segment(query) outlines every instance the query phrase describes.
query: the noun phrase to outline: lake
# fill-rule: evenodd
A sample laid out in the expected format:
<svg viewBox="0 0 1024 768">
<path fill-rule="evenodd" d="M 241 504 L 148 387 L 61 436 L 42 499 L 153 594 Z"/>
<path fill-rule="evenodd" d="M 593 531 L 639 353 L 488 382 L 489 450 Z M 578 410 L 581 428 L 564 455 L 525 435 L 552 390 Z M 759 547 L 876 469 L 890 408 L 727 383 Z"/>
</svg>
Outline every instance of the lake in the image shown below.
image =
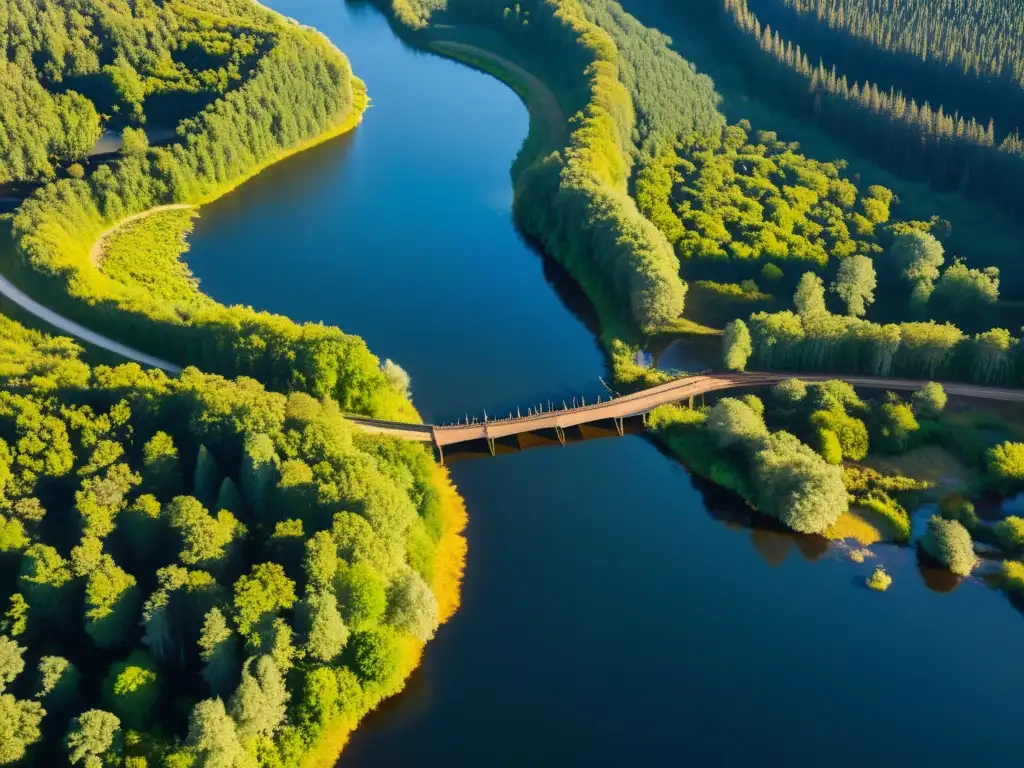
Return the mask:
<svg viewBox="0 0 1024 768">
<path fill-rule="evenodd" d="M 361 725 L 341 759 L 342 766 L 426 765 L 481 766 L 739 764 L 842 765 L 1005 761 L 1019 753 L 1016 706 L 1024 672 L 1012 659 L 1024 645 L 1024 620 L 1001 595 L 974 581 L 957 585 L 920 570 L 915 552 L 882 546 L 875 561 L 856 566 L 822 540 L 774 531 L 723 494 L 695 480 L 643 436 L 626 436 L 452 463 L 452 474 L 470 509 L 469 552 L 461 610 L 430 645 L 407 689 Z M 529 127 L 525 109 L 511 90 L 487 76 L 403 45 L 377 11 L 336 1 L 274 0 L 273 8 L 322 30 L 348 54 L 374 101 L 357 131 L 274 167 L 203 211 L 191 240 L 190 265 L 212 297 L 337 326 L 364 337 L 374 352 L 402 364 L 412 375 L 415 402 L 428 421 L 446 421 L 602 391 L 605 365 L 581 294 L 518 234 L 512 222 L 509 167 Z M 880 561 L 895 580 L 885 595 L 869 592 L 862 581 Z"/>
</svg>

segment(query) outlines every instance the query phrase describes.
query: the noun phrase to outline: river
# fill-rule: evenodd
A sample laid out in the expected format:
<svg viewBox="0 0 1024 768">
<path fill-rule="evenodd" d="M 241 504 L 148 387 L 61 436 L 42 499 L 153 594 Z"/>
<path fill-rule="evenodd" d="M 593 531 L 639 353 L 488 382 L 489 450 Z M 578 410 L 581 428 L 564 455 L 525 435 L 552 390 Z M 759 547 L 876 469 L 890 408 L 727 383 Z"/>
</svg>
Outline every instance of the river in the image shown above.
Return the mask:
<svg viewBox="0 0 1024 768">
<path fill-rule="evenodd" d="M 1003 761 L 1019 752 L 1017 701 L 1024 686 L 1024 668 L 1012 660 L 1024 644 L 1024 621 L 1000 594 L 974 581 L 950 587 L 933 573 L 923 579 L 913 550 L 878 548 L 895 584 L 883 595 L 862 587 L 873 564 L 855 565 L 819 539 L 775 532 L 693 478 L 642 436 L 628 436 L 453 463 L 452 474 L 470 509 L 469 552 L 461 610 L 431 644 L 405 692 L 365 721 L 342 756 L 341 766 L 624 765 L 907 764 Z M 404 46 L 372 9 L 316 0 L 273 0 L 272 7 L 324 31 L 348 54 L 374 100 L 362 126 L 348 136 L 286 161 L 204 210 L 191 239 L 190 263 L 207 293 L 224 302 L 242 302 L 303 320 L 322 320 L 363 336 L 376 353 L 400 362 L 412 374 L 415 401 L 427 420 L 447 420 L 601 390 L 604 363 L 578 293 L 518 235 L 511 220 L 509 166 L 528 128 L 526 111 L 511 91 L 483 74 Z"/>
</svg>

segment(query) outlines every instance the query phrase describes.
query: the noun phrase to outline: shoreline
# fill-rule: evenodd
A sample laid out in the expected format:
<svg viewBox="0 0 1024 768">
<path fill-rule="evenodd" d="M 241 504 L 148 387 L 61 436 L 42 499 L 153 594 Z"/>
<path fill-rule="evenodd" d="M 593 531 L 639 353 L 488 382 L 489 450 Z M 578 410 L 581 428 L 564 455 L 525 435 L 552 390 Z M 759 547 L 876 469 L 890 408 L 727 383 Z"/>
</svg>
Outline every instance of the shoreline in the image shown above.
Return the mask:
<svg viewBox="0 0 1024 768">
<path fill-rule="evenodd" d="M 448 58 L 494 78 L 516 93 L 526 108 L 530 118 L 529 133 L 512 164 L 513 212 L 515 217 L 519 193 L 518 175 L 550 154 L 562 151 L 562 137 L 568 140 L 567 119 L 555 92 L 543 79 L 522 65 L 485 47 L 486 30 L 463 26 L 451 26 L 411 32 L 405 29 L 405 35 L 417 48 Z M 655 337 L 683 338 L 721 334 L 720 330 L 680 317 L 672 325 L 647 334 L 636 328 L 613 305 L 607 291 L 594 276 L 567 268 L 544 249 L 535 235 L 521 229 L 523 234 L 536 243 L 543 257 L 552 259 L 568 272 L 593 307 L 599 326 L 598 340 L 607 357 L 610 375 L 619 386 L 643 388 L 662 384 L 677 378 L 656 368 L 643 368 L 633 363 L 633 352 Z M 442 36 L 447 29 L 462 32 L 465 39 L 454 39 Z M 542 146 L 533 147 L 533 141 L 539 133 L 548 137 Z M 544 107 L 550 98 L 558 110 Z M 562 123 L 552 124 L 559 117 Z M 533 157 L 526 155 L 534 149 Z"/>
<path fill-rule="evenodd" d="M 269 168 L 295 155 L 347 134 L 359 126 L 370 103 L 364 83 L 353 74 L 354 100 L 355 104 L 352 112 L 331 129 L 298 144 L 257 165 L 236 179 L 194 202 L 159 205 L 124 217 L 103 230 L 90 245 L 84 269 L 99 269 L 105 247 L 110 238 L 129 224 L 163 211 L 192 209 L 196 210 L 230 193 Z M 172 374 L 180 373 L 182 367 L 129 346 L 93 330 L 51 309 L 31 296 L 4 270 L 0 275 L 0 294 L 54 329 L 123 357 L 127 360 L 158 368 Z M 15 243 L 13 253 L 21 254 Z"/>
</svg>

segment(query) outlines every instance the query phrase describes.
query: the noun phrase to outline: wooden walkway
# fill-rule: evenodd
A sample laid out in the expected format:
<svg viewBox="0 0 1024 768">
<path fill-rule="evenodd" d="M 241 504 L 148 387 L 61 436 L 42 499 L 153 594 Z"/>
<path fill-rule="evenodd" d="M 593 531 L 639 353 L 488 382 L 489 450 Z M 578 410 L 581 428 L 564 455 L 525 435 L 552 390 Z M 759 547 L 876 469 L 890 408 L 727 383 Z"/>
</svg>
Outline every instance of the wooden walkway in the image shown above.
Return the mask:
<svg viewBox="0 0 1024 768">
<path fill-rule="evenodd" d="M 660 405 L 675 403 L 718 390 L 770 386 L 786 379 L 796 378 L 808 382 L 841 379 L 856 387 L 873 388 L 897 391 L 916 391 L 928 382 L 918 380 L 812 374 L 772 373 L 709 373 L 678 379 L 643 391 L 584 406 L 530 414 L 526 416 L 441 426 L 419 425 L 363 419 L 351 419 L 355 424 L 368 432 L 434 444 L 439 448 L 479 440 L 487 440 L 493 453 L 494 440 L 523 433 L 544 430 L 554 430 L 560 441 L 565 442 L 564 429 L 602 421 L 613 422 L 620 434 L 624 433 L 623 419 L 644 415 Z M 1024 402 L 1024 390 L 998 388 L 959 383 L 942 383 L 948 395 L 1012 402 Z"/>
</svg>

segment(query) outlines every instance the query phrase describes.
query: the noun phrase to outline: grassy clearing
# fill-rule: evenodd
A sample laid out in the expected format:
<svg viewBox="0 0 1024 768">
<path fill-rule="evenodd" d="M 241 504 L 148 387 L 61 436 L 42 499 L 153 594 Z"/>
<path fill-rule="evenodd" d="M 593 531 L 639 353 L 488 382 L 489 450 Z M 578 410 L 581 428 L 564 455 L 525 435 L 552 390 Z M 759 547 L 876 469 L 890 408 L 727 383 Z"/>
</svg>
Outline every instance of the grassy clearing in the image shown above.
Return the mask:
<svg viewBox="0 0 1024 768">
<path fill-rule="evenodd" d="M 156 210 L 150 215 L 135 219 L 111 234 L 100 257 L 100 269 L 108 276 L 126 285 L 141 287 L 157 298 L 183 308 L 194 308 L 210 300 L 200 292 L 197 280 L 181 257 L 188 249 L 187 236 L 192 230 L 196 211 L 189 209 Z"/>
<path fill-rule="evenodd" d="M 926 445 L 898 455 L 871 455 L 864 461 L 866 465 L 884 474 L 908 477 L 927 482 L 945 491 L 968 486 L 976 477 L 976 473 L 966 466 L 948 450 L 936 445 Z"/>
<path fill-rule="evenodd" d="M 868 520 L 866 516 L 867 511 L 851 508 L 826 530 L 823 535 L 830 540 L 837 541 L 852 540 L 863 546 L 869 546 L 887 539 L 876 520 Z"/>
</svg>

